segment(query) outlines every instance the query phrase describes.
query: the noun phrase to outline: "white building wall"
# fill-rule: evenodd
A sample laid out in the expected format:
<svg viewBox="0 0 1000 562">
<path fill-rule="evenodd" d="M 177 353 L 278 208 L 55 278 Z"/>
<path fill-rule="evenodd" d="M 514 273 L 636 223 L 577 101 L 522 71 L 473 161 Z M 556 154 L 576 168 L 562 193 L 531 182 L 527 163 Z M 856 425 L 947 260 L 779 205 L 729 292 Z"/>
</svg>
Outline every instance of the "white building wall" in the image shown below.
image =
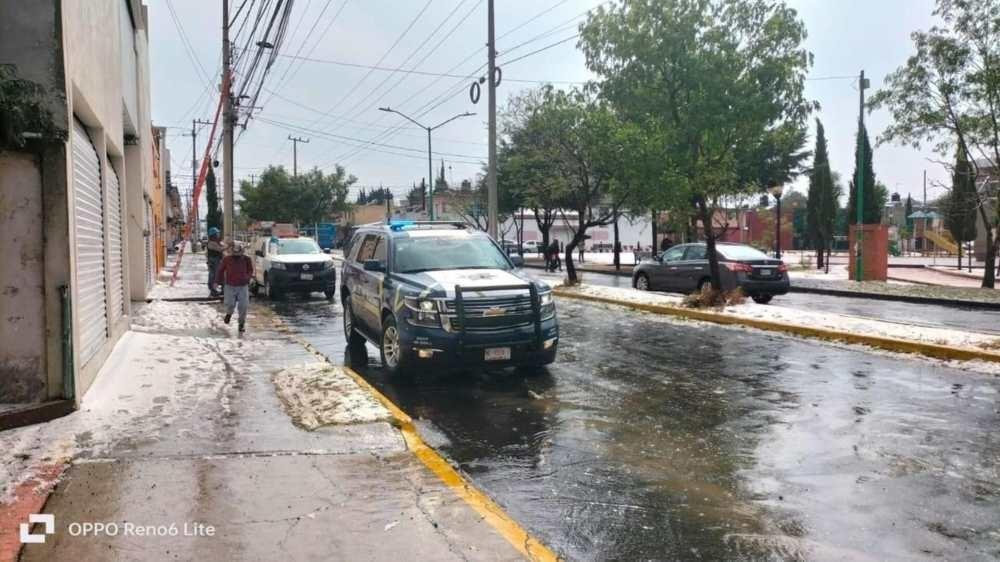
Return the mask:
<svg viewBox="0 0 1000 562">
<path fill-rule="evenodd" d="M 622 216 L 618 218 L 619 238 L 623 251 L 632 251 L 638 244 L 645 248 L 651 245 L 652 235 L 650 217 L 644 216 L 634 217 Z M 550 242 L 556 240 L 566 245 L 572 240 L 573 230 L 576 226 L 575 213 L 566 212 L 565 217 L 558 215 L 550 231 Z M 609 225 L 588 228 L 587 233 L 591 238 L 587 240 L 585 246 L 587 250 L 596 244 L 612 244 L 614 239 L 613 225 Z M 526 209 L 523 214 L 524 232 L 523 241 L 542 241 L 542 236 L 532 211 Z M 516 237 L 516 232 L 513 221 L 520 220 L 520 215 L 515 215 L 505 221 L 500 230 L 503 238 L 513 241 Z"/>
</svg>

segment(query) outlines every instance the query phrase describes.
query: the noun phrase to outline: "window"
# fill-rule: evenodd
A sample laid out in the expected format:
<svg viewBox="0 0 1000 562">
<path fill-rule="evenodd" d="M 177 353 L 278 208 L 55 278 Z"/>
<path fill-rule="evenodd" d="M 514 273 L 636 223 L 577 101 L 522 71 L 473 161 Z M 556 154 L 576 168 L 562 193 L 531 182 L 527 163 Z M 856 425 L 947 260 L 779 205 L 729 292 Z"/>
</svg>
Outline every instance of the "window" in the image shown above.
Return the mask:
<svg viewBox="0 0 1000 562">
<path fill-rule="evenodd" d="M 706 245 L 696 244 L 698 245 L 694 245 L 688 246 L 684 258 L 687 261 L 692 260 L 701 260 L 706 259 Z"/>
<path fill-rule="evenodd" d="M 377 242 L 372 259 L 377 260 L 385 265 L 386 261 L 386 248 L 387 242 L 384 236 L 377 237 Z"/>
<path fill-rule="evenodd" d="M 510 265 L 503 253 L 487 237 L 443 236 L 436 237 L 402 238 L 396 240 L 394 247 L 394 271 L 402 273 L 414 273 L 422 271 L 461 269 L 509 269 Z"/>
<path fill-rule="evenodd" d="M 362 263 L 370 259 L 373 259 L 373 257 L 378 240 L 378 235 L 371 234 L 366 236 L 360 245 L 355 261 Z"/>
<path fill-rule="evenodd" d="M 727 259 L 734 260 L 764 260 L 769 259 L 767 255 L 749 246 L 737 245 L 722 245 L 718 247 L 718 252 Z"/>
<path fill-rule="evenodd" d="M 662 259 L 663 262 L 673 261 L 677 261 L 682 259 L 684 253 L 687 247 L 685 246 L 677 246 L 668 250 L 663 254 Z"/>
<path fill-rule="evenodd" d="M 313 254 L 323 253 L 316 243 L 310 239 L 288 239 L 279 241 L 277 251 L 278 255 Z"/>
</svg>

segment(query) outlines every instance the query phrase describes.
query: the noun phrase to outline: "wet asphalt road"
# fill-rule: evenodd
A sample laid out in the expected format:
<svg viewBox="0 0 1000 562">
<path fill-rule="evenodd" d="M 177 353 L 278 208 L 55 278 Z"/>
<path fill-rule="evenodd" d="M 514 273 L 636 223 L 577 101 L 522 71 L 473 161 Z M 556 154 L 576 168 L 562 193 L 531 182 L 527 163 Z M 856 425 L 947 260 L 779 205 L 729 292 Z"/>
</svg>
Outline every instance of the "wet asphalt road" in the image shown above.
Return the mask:
<svg viewBox="0 0 1000 562">
<path fill-rule="evenodd" d="M 566 558 L 576 560 L 913 560 L 982 560 L 1000 558 L 1000 378 L 746 330 L 676 322 L 655 316 L 559 299 L 562 338 L 559 359 L 548 371 L 530 378 L 512 371 L 422 375 L 411 381 L 390 380 L 380 368 L 374 347 L 358 371 L 418 421 L 426 440 L 450 458 L 524 526 Z M 317 299 L 272 304 L 285 320 L 333 360 L 346 359 L 339 306 Z"/>
<path fill-rule="evenodd" d="M 774 297 L 772 304 L 779 306 L 869 318 L 886 321 L 934 327 L 945 327 L 1000 335 L 1000 311 L 918 304 L 804 293 L 790 293 Z M 616 287 L 631 287 L 631 279 L 626 277 L 588 272 L 583 272 L 584 283 Z M 560 281 L 566 274 L 546 274 L 536 269 L 526 269 L 530 276 L 551 281 Z"/>
</svg>

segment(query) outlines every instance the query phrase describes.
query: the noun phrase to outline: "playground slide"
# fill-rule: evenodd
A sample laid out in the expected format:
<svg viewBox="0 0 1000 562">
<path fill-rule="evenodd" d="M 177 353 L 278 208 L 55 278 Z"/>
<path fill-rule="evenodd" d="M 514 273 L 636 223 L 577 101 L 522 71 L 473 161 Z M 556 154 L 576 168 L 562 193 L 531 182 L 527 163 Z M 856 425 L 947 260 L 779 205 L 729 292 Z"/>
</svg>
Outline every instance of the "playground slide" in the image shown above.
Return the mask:
<svg viewBox="0 0 1000 562">
<path fill-rule="evenodd" d="M 924 233 L 925 238 L 931 241 L 939 248 L 953 255 L 958 255 L 958 245 L 952 240 L 950 235 L 948 235 L 930 230 L 926 230 Z"/>
</svg>

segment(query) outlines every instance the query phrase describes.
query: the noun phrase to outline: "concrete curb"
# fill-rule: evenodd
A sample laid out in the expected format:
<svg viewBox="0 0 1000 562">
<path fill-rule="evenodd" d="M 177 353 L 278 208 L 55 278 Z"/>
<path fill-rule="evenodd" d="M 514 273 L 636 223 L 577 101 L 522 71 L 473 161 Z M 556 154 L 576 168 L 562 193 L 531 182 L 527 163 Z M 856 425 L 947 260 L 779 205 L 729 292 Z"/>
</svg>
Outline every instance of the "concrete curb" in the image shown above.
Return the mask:
<svg viewBox="0 0 1000 562">
<path fill-rule="evenodd" d="M 559 560 L 558 556 L 544 544 L 522 527 L 491 498 L 460 473 L 442 456 L 422 439 L 411 417 L 349 366 L 343 364 L 342 369 L 357 385 L 370 394 L 389 411 L 393 418 L 393 425 L 399 430 L 408 449 L 444 484 L 476 512 L 501 536 L 530 561 L 537 562 L 555 562 Z M 310 343 L 293 332 L 289 331 L 290 337 L 323 361 L 332 363 L 327 356 Z M 288 330 L 283 321 L 275 315 L 268 314 L 275 325 Z"/>
<path fill-rule="evenodd" d="M 626 307 L 653 313 L 727 325 L 738 325 L 815 339 L 865 345 L 890 351 L 920 355 L 940 359 L 969 361 L 976 360 L 1000 363 L 1000 353 L 972 348 L 964 348 L 878 336 L 838 331 L 766 320 L 744 318 L 705 311 L 657 304 L 636 303 L 617 299 L 582 294 L 575 291 L 557 288 L 553 290 L 557 296 Z"/>
</svg>

